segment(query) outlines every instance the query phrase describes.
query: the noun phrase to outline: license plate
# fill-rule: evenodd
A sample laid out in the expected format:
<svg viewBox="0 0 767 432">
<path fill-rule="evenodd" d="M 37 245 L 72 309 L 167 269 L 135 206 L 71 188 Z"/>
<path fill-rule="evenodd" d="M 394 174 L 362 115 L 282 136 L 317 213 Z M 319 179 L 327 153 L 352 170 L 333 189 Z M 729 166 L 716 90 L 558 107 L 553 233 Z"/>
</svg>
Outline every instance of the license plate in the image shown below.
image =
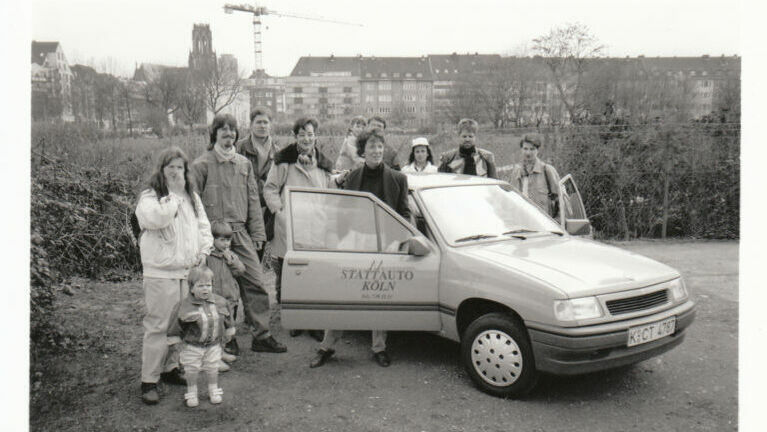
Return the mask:
<svg viewBox="0 0 767 432">
<path fill-rule="evenodd" d="M 673 333 L 675 329 L 676 320 L 675 316 L 661 321 L 641 326 L 629 328 L 628 333 L 628 347 L 639 345 L 659 339 L 669 335 Z"/>
</svg>

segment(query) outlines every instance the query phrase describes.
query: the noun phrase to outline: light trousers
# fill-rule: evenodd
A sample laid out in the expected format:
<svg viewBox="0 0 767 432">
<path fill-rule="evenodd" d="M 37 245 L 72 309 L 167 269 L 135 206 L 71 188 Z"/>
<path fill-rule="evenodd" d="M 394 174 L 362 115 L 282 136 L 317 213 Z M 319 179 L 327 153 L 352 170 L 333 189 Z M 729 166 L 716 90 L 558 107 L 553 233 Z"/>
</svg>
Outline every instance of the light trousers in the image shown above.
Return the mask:
<svg viewBox="0 0 767 432">
<path fill-rule="evenodd" d="M 179 357 L 182 365 L 184 366 L 185 372 L 194 374 L 203 371 L 209 374 L 213 373 L 217 373 L 222 354 L 222 349 L 220 344 L 216 344 L 206 347 L 198 346 L 190 344 L 183 344 Z"/>
<path fill-rule="evenodd" d="M 320 345 L 320 349 L 327 351 L 328 350 L 332 349 L 343 334 L 343 330 L 325 330 L 323 340 Z M 372 344 L 371 348 L 374 353 L 385 351 L 386 345 L 387 331 L 371 331 Z"/>
<path fill-rule="evenodd" d="M 178 347 L 169 345 L 167 334 L 172 319 L 171 315 L 174 309 L 188 293 L 187 281 L 183 279 L 169 279 L 144 277 L 143 284 L 145 299 L 145 308 L 146 312 L 143 321 L 144 334 L 143 338 L 142 351 L 141 381 L 147 383 L 158 383 L 161 373 L 170 371 L 178 366 Z"/>
</svg>

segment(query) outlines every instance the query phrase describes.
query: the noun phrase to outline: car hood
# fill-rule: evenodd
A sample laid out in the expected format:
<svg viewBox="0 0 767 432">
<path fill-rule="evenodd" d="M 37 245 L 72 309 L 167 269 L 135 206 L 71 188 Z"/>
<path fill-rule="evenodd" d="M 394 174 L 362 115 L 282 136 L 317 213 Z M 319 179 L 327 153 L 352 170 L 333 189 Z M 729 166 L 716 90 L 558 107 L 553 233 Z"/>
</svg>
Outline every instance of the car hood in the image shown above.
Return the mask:
<svg viewBox="0 0 767 432">
<path fill-rule="evenodd" d="M 529 237 L 525 240 L 511 239 L 507 241 L 479 244 L 459 249 L 462 253 L 486 262 L 492 262 L 517 274 L 537 279 L 563 292 L 566 297 L 572 298 L 638 288 L 680 277 L 678 271 L 668 266 L 641 255 L 595 241 L 569 236 Z"/>
</svg>

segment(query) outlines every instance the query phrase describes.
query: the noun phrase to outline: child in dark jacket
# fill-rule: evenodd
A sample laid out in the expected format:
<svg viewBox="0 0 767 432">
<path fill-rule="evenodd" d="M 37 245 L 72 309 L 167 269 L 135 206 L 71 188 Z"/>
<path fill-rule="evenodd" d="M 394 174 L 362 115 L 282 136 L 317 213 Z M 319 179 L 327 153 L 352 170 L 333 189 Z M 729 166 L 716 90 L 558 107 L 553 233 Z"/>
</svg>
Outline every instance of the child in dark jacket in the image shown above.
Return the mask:
<svg viewBox="0 0 767 432">
<path fill-rule="evenodd" d="M 245 267 L 238 257 L 230 249 L 233 232 L 231 227 L 227 222 L 220 221 L 211 223 L 211 229 L 214 239 L 213 250 L 207 259 L 207 265 L 213 272 L 213 292 L 225 298 L 229 306 L 230 315 L 236 320 L 237 310 L 240 299 L 239 286 L 235 278 L 244 273 Z M 222 361 L 231 362 L 236 360 L 239 350 L 234 333 L 231 338 L 226 340 L 219 371 L 224 372 L 229 370 L 229 366 Z"/>
<path fill-rule="evenodd" d="M 209 268 L 203 266 L 192 268 L 187 278 L 191 293 L 181 301 L 174 312 L 168 335 L 180 337 L 184 345 L 180 354 L 180 362 L 184 367 L 187 384 L 186 405 L 193 408 L 199 405 L 197 383 L 200 370 L 205 372 L 208 379 L 208 392 L 211 404 L 220 404 L 222 400 L 223 390 L 218 387 L 218 365 L 221 359 L 222 345 L 224 338 L 234 333 L 234 323 L 228 309 L 227 300 L 212 292 L 213 273 Z"/>
</svg>

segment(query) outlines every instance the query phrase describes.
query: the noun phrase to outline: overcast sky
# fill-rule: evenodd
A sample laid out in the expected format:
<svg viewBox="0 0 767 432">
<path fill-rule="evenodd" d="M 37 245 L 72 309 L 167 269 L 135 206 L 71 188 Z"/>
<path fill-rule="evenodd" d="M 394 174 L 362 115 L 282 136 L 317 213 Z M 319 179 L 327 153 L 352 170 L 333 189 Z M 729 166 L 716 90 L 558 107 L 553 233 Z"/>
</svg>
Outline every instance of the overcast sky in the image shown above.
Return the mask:
<svg viewBox="0 0 767 432">
<path fill-rule="evenodd" d="M 485 0 L 465 1 L 443 0 L 379 0 L 374 2 L 356 0 L 273 0 L 259 3 L 280 12 L 301 14 L 357 23 L 363 27 L 318 22 L 270 15 L 263 18 L 263 58 L 266 71 L 274 75 L 288 75 L 300 56 L 354 55 L 401 56 L 471 52 L 508 54 L 521 52 L 530 41 L 555 26 L 570 22 L 584 23 L 607 48 L 609 56 L 656 56 L 741 55 L 739 2 L 703 0 Z M 85 63 L 123 75 L 131 75 L 136 63 L 148 62 L 182 66 L 187 64 L 193 23 L 209 23 L 212 31 L 213 46 L 218 54 L 229 53 L 237 56 L 241 70 L 250 73 L 254 66 L 252 19 L 247 13 L 226 14 L 222 7 L 228 0 L 67 0 L 33 0 L 31 15 L 31 37 L 39 41 L 60 41 L 70 63 Z"/>
</svg>

